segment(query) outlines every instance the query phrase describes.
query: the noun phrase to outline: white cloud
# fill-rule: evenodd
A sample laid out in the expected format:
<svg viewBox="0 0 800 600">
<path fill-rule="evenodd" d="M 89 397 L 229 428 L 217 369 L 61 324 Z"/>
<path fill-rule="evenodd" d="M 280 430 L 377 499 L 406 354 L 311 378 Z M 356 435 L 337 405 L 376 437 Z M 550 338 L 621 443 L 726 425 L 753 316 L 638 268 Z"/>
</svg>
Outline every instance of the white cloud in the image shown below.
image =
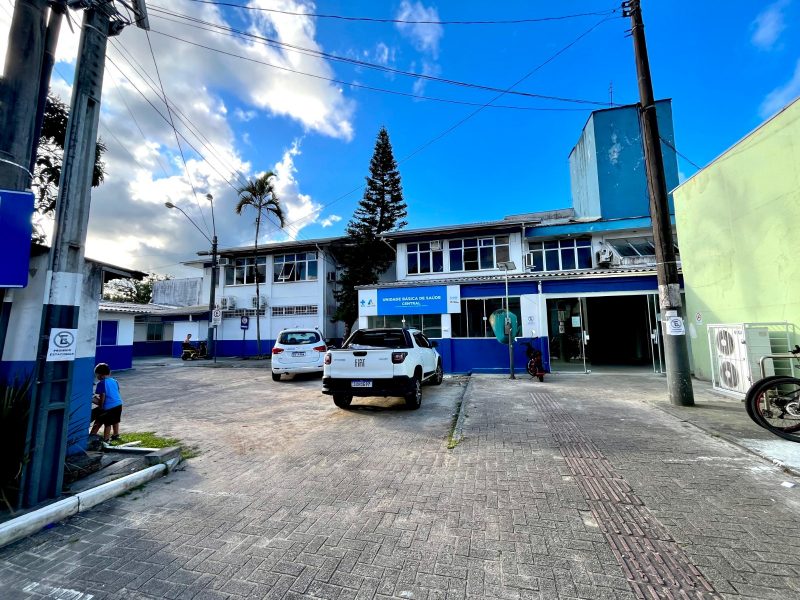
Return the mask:
<svg viewBox="0 0 800 600">
<path fill-rule="evenodd" d="M 437 76 L 441 74 L 441 69 L 438 64 L 423 60 L 422 65 L 422 74 L 432 76 Z M 414 80 L 413 88 L 413 92 L 418 95 L 422 95 L 424 93 L 427 80 L 422 78 Z"/>
<path fill-rule="evenodd" d="M 235 130 L 241 123 L 264 114 L 297 122 L 308 132 L 349 141 L 353 135 L 354 104 L 337 85 L 211 52 L 156 34 L 156 30 L 229 52 L 329 78 L 334 74 L 327 61 L 164 20 L 151 13 L 151 39 L 167 96 L 182 114 L 173 113 L 177 127 L 198 151 L 180 139 L 194 193 L 188 181 L 172 129 L 148 103 L 155 105 L 166 115 L 163 103 L 150 86 L 159 87 L 144 31 L 128 26 L 119 37 L 110 40 L 103 92 L 100 137 L 107 145 L 105 183 L 93 190 L 87 255 L 135 268 L 180 274 L 187 271 L 175 263 L 191 259 L 209 243 L 178 211 L 164 208 L 166 199 L 181 207 L 203 231 L 210 231 L 212 220 L 206 193 L 213 193 L 217 232 L 222 248 L 252 243 L 253 230 L 233 210 L 237 195 L 234 189 L 272 163 L 251 165 L 242 154 L 250 142 L 247 130 Z M 254 20 L 243 28 L 238 21 L 230 25 L 296 46 L 319 49 L 313 19 L 254 12 L 241 13 Z M 281 198 L 285 204 L 288 222 L 302 219 L 291 231 L 294 238 L 301 228 L 317 221 L 317 204 L 299 190 L 294 161 L 300 150 L 295 142 L 275 166 Z M 80 31 L 72 33 L 65 22 L 60 34 L 57 70 L 71 78 Z M 228 25 L 217 7 L 181 0 L 172 1 L 169 9 L 207 21 Z M 314 7 L 308 0 L 252 0 L 250 4 L 299 12 Z M 10 7 L 0 1 L 0 44 L 5 44 L 11 17 Z M 52 87 L 67 102 L 72 87 L 54 74 Z M 274 227 L 265 234 L 271 238 L 285 236 Z M 70 11 L 74 22 L 81 23 L 80 12 Z M 120 75 L 112 61 L 122 69 L 132 83 Z M 138 74 L 124 57 L 140 65 Z M 228 112 L 223 99 L 237 107 Z M 0 45 L 0 60 L 4 60 L 5 47 Z M 134 85 L 146 95 L 146 100 L 134 89 Z"/>
<path fill-rule="evenodd" d="M 766 118 L 771 116 L 790 103 L 800 95 L 800 59 L 798 59 L 793 75 L 789 81 L 773 90 L 766 96 L 759 109 L 759 113 L 762 118 Z"/>
<path fill-rule="evenodd" d="M 439 43 L 444 33 L 444 29 L 441 25 L 433 23 L 398 23 L 397 27 L 402 34 L 411 40 L 417 50 L 428 53 L 434 58 L 438 58 Z M 402 0 L 396 18 L 401 20 L 420 21 L 439 21 L 438 11 L 435 6 L 427 7 L 421 2 L 409 2 L 409 0 Z"/>
<path fill-rule="evenodd" d="M 376 46 L 373 54 L 372 61 L 381 65 L 387 65 L 395 61 L 395 50 L 383 42 L 379 42 Z"/>
<path fill-rule="evenodd" d="M 342 217 L 338 215 L 333 214 L 328 217 L 320 221 L 320 225 L 325 228 L 329 227 L 338 222 L 342 220 Z"/>
<path fill-rule="evenodd" d="M 784 18 L 784 10 L 789 5 L 789 0 L 778 0 L 770 5 L 759 14 L 753 22 L 751 26 L 752 31 L 751 42 L 757 47 L 763 50 L 769 50 L 773 48 L 777 42 L 786 25 Z"/>
</svg>

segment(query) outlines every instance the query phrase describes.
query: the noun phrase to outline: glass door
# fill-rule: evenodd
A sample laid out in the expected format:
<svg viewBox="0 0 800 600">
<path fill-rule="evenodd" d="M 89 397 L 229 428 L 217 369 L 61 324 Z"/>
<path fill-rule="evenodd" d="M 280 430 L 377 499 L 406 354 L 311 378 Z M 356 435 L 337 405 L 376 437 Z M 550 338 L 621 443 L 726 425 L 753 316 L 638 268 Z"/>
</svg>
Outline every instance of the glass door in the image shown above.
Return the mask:
<svg viewBox="0 0 800 600">
<path fill-rule="evenodd" d="M 586 308 L 584 298 L 567 298 L 547 299 L 547 312 L 549 335 L 550 367 L 553 372 L 587 372 L 587 344 L 589 340 L 586 331 Z"/>
<path fill-rule="evenodd" d="M 658 294 L 647 294 L 647 315 L 650 332 L 650 347 L 652 358 L 653 372 L 659 374 L 665 374 L 665 368 L 663 346 L 663 333 L 660 324 L 661 315 Z"/>
</svg>

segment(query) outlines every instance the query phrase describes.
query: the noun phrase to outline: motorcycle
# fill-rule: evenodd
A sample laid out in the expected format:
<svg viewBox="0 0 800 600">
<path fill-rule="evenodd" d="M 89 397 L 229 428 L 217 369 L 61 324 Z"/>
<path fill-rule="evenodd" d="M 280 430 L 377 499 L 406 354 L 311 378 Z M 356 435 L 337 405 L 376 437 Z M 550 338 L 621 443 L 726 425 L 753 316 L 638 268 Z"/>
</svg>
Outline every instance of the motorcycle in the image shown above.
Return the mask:
<svg viewBox="0 0 800 600">
<path fill-rule="evenodd" d="M 534 348 L 530 342 L 524 342 L 526 349 L 526 356 L 528 360 L 526 367 L 527 372 L 533 377 L 538 379 L 540 382 L 544 382 L 544 376 L 546 372 L 543 365 L 542 352 Z"/>
<path fill-rule="evenodd" d="M 204 359 L 208 358 L 207 345 L 205 341 L 200 341 L 197 348 L 190 343 L 184 343 L 182 349 L 181 359 L 185 361 L 187 360 Z"/>
</svg>

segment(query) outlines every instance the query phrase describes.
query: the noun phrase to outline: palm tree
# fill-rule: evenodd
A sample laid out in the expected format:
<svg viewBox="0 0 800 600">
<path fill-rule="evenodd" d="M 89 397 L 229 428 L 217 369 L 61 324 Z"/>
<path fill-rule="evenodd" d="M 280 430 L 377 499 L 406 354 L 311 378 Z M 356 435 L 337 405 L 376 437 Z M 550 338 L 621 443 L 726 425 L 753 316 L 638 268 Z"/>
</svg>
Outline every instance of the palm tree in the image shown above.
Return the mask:
<svg viewBox="0 0 800 600">
<path fill-rule="evenodd" d="M 258 270 L 258 243 L 262 216 L 267 217 L 272 212 L 277 218 L 282 229 L 285 224 L 285 217 L 279 200 L 274 189 L 273 182 L 275 175 L 272 171 L 268 171 L 255 179 L 248 181 L 247 184 L 238 189 L 239 200 L 235 208 L 236 214 L 241 215 L 244 207 L 250 207 L 256 211 L 254 253 L 254 272 L 256 284 L 256 294 L 258 302 L 256 318 L 257 340 L 257 355 L 261 357 L 260 316 L 260 284 Z"/>
</svg>

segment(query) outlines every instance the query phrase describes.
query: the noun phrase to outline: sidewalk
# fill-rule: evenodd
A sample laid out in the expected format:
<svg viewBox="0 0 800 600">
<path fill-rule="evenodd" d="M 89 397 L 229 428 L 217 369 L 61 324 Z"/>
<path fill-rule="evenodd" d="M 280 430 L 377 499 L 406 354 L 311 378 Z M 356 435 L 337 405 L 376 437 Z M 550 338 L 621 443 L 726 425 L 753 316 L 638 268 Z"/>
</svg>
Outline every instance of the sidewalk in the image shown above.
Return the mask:
<svg viewBox="0 0 800 600">
<path fill-rule="evenodd" d="M 158 356 L 160 357 L 140 357 L 134 358 L 132 368 L 137 369 L 188 367 L 223 368 L 250 368 L 263 369 L 272 367 L 270 358 L 266 358 L 258 360 L 251 357 L 247 358 L 237 357 L 218 357 L 215 361 L 213 358 L 205 359 L 187 360 L 185 361 L 178 357 Z"/>
</svg>

